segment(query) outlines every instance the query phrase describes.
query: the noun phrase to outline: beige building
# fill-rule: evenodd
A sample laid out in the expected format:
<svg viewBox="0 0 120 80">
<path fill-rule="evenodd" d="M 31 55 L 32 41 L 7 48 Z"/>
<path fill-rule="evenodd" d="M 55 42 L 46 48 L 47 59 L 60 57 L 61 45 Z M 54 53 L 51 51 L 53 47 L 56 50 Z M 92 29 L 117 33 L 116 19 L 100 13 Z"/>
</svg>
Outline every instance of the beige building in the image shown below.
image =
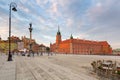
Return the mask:
<svg viewBox="0 0 120 80">
<path fill-rule="evenodd" d="M 39 47 L 39 52 L 46 52 L 46 46 L 42 44 L 40 44 Z"/>
</svg>

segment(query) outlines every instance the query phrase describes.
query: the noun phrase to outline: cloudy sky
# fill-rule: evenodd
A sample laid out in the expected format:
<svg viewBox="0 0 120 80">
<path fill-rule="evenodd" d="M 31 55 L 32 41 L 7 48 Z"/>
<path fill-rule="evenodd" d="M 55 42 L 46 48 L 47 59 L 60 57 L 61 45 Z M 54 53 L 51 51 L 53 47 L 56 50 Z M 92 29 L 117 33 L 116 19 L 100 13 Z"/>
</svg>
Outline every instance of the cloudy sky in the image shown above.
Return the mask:
<svg viewBox="0 0 120 80">
<path fill-rule="evenodd" d="M 111 46 L 113 49 L 118 48 L 120 48 L 120 39 L 119 35 L 120 31 L 120 0 L 0 0 L 0 34 L 2 38 L 3 39 L 7 39 L 8 35 L 9 27 L 9 5 L 11 2 L 15 2 L 17 5 L 17 12 L 13 12 L 12 10 L 12 35 L 19 36 L 17 37 L 25 36 L 29 37 L 29 32 L 28 27 L 29 29 L 29 23 L 33 22 L 32 23 L 33 31 L 33 37 L 36 41 L 36 42 L 40 44 L 42 43 L 46 45 L 49 45 L 50 41 L 51 43 L 55 42 L 55 38 L 57 30 L 59 25 L 62 36 L 63 41 L 64 40 L 69 38 L 72 33 L 73 35 L 73 37 L 76 38 L 91 40 L 100 41 L 108 41 L 108 42 Z"/>
</svg>

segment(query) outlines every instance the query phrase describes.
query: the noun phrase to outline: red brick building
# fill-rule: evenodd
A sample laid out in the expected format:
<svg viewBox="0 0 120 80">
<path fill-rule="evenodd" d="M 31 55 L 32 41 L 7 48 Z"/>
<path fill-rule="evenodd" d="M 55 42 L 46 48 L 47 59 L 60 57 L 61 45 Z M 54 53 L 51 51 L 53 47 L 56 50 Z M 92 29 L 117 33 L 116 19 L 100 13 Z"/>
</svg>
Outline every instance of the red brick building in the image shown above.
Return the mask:
<svg viewBox="0 0 120 80">
<path fill-rule="evenodd" d="M 110 45 L 109 45 L 107 41 L 94 41 L 88 40 L 78 39 L 74 39 L 72 35 L 69 37 L 71 38 L 63 41 L 62 42 L 61 34 L 59 30 L 59 28 L 56 36 L 56 42 L 52 44 L 50 44 L 50 48 L 51 52 L 66 53 L 64 54 L 68 53 L 67 54 L 73 53 L 71 54 L 112 54 L 112 49 Z"/>
</svg>

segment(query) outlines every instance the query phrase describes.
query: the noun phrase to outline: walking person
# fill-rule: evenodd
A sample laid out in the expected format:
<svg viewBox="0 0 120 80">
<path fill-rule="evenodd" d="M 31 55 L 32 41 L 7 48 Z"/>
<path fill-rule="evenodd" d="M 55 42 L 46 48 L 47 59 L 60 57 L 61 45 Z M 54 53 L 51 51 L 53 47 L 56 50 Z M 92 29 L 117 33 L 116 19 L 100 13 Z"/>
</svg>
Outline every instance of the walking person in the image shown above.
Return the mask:
<svg viewBox="0 0 120 80">
<path fill-rule="evenodd" d="M 32 51 L 33 56 L 34 58 L 34 51 Z"/>
<path fill-rule="evenodd" d="M 41 52 L 40 56 L 43 56 L 43 52 Z"/>
<path fill-rule="evenodd" d="M 48 57 L 50 53 L 48 52 L 47 51 L 48 55 Z"/>
<path fill-rule="evenodd" d="M 39 52 L 37 52 L 37 56 L 39 56 Z"/>
</svg>

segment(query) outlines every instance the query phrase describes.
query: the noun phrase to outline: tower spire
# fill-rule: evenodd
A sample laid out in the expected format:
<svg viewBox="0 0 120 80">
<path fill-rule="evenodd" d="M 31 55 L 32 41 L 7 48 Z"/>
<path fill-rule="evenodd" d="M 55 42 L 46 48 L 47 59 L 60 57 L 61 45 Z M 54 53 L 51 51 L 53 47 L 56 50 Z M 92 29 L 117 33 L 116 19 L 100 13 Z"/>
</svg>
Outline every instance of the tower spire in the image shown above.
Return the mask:
<svg viewBox="0 0 120 80">
<path fill-rule="evenodd" d="M 56 37 L 56 44 L 59 44 L 61 41 L 61 35 L 59 27 L 59 24 L 58 27 L 58 31 Z"/>
<path fill-rule="evenodd" d="M 58 27 L 58 32 L 60 32 L 59 28 L 59 24 Z"/>
<path fill-rule="evenodd" d="M 58 30 L 57 35 L 61 35 L 59 27 L 59 24 L 58 26 Z"/>
<path fill-rule="evenodd" d="M 73 37 L 71 33 L 70 39 L 73 39 Z"/>
</svg>

